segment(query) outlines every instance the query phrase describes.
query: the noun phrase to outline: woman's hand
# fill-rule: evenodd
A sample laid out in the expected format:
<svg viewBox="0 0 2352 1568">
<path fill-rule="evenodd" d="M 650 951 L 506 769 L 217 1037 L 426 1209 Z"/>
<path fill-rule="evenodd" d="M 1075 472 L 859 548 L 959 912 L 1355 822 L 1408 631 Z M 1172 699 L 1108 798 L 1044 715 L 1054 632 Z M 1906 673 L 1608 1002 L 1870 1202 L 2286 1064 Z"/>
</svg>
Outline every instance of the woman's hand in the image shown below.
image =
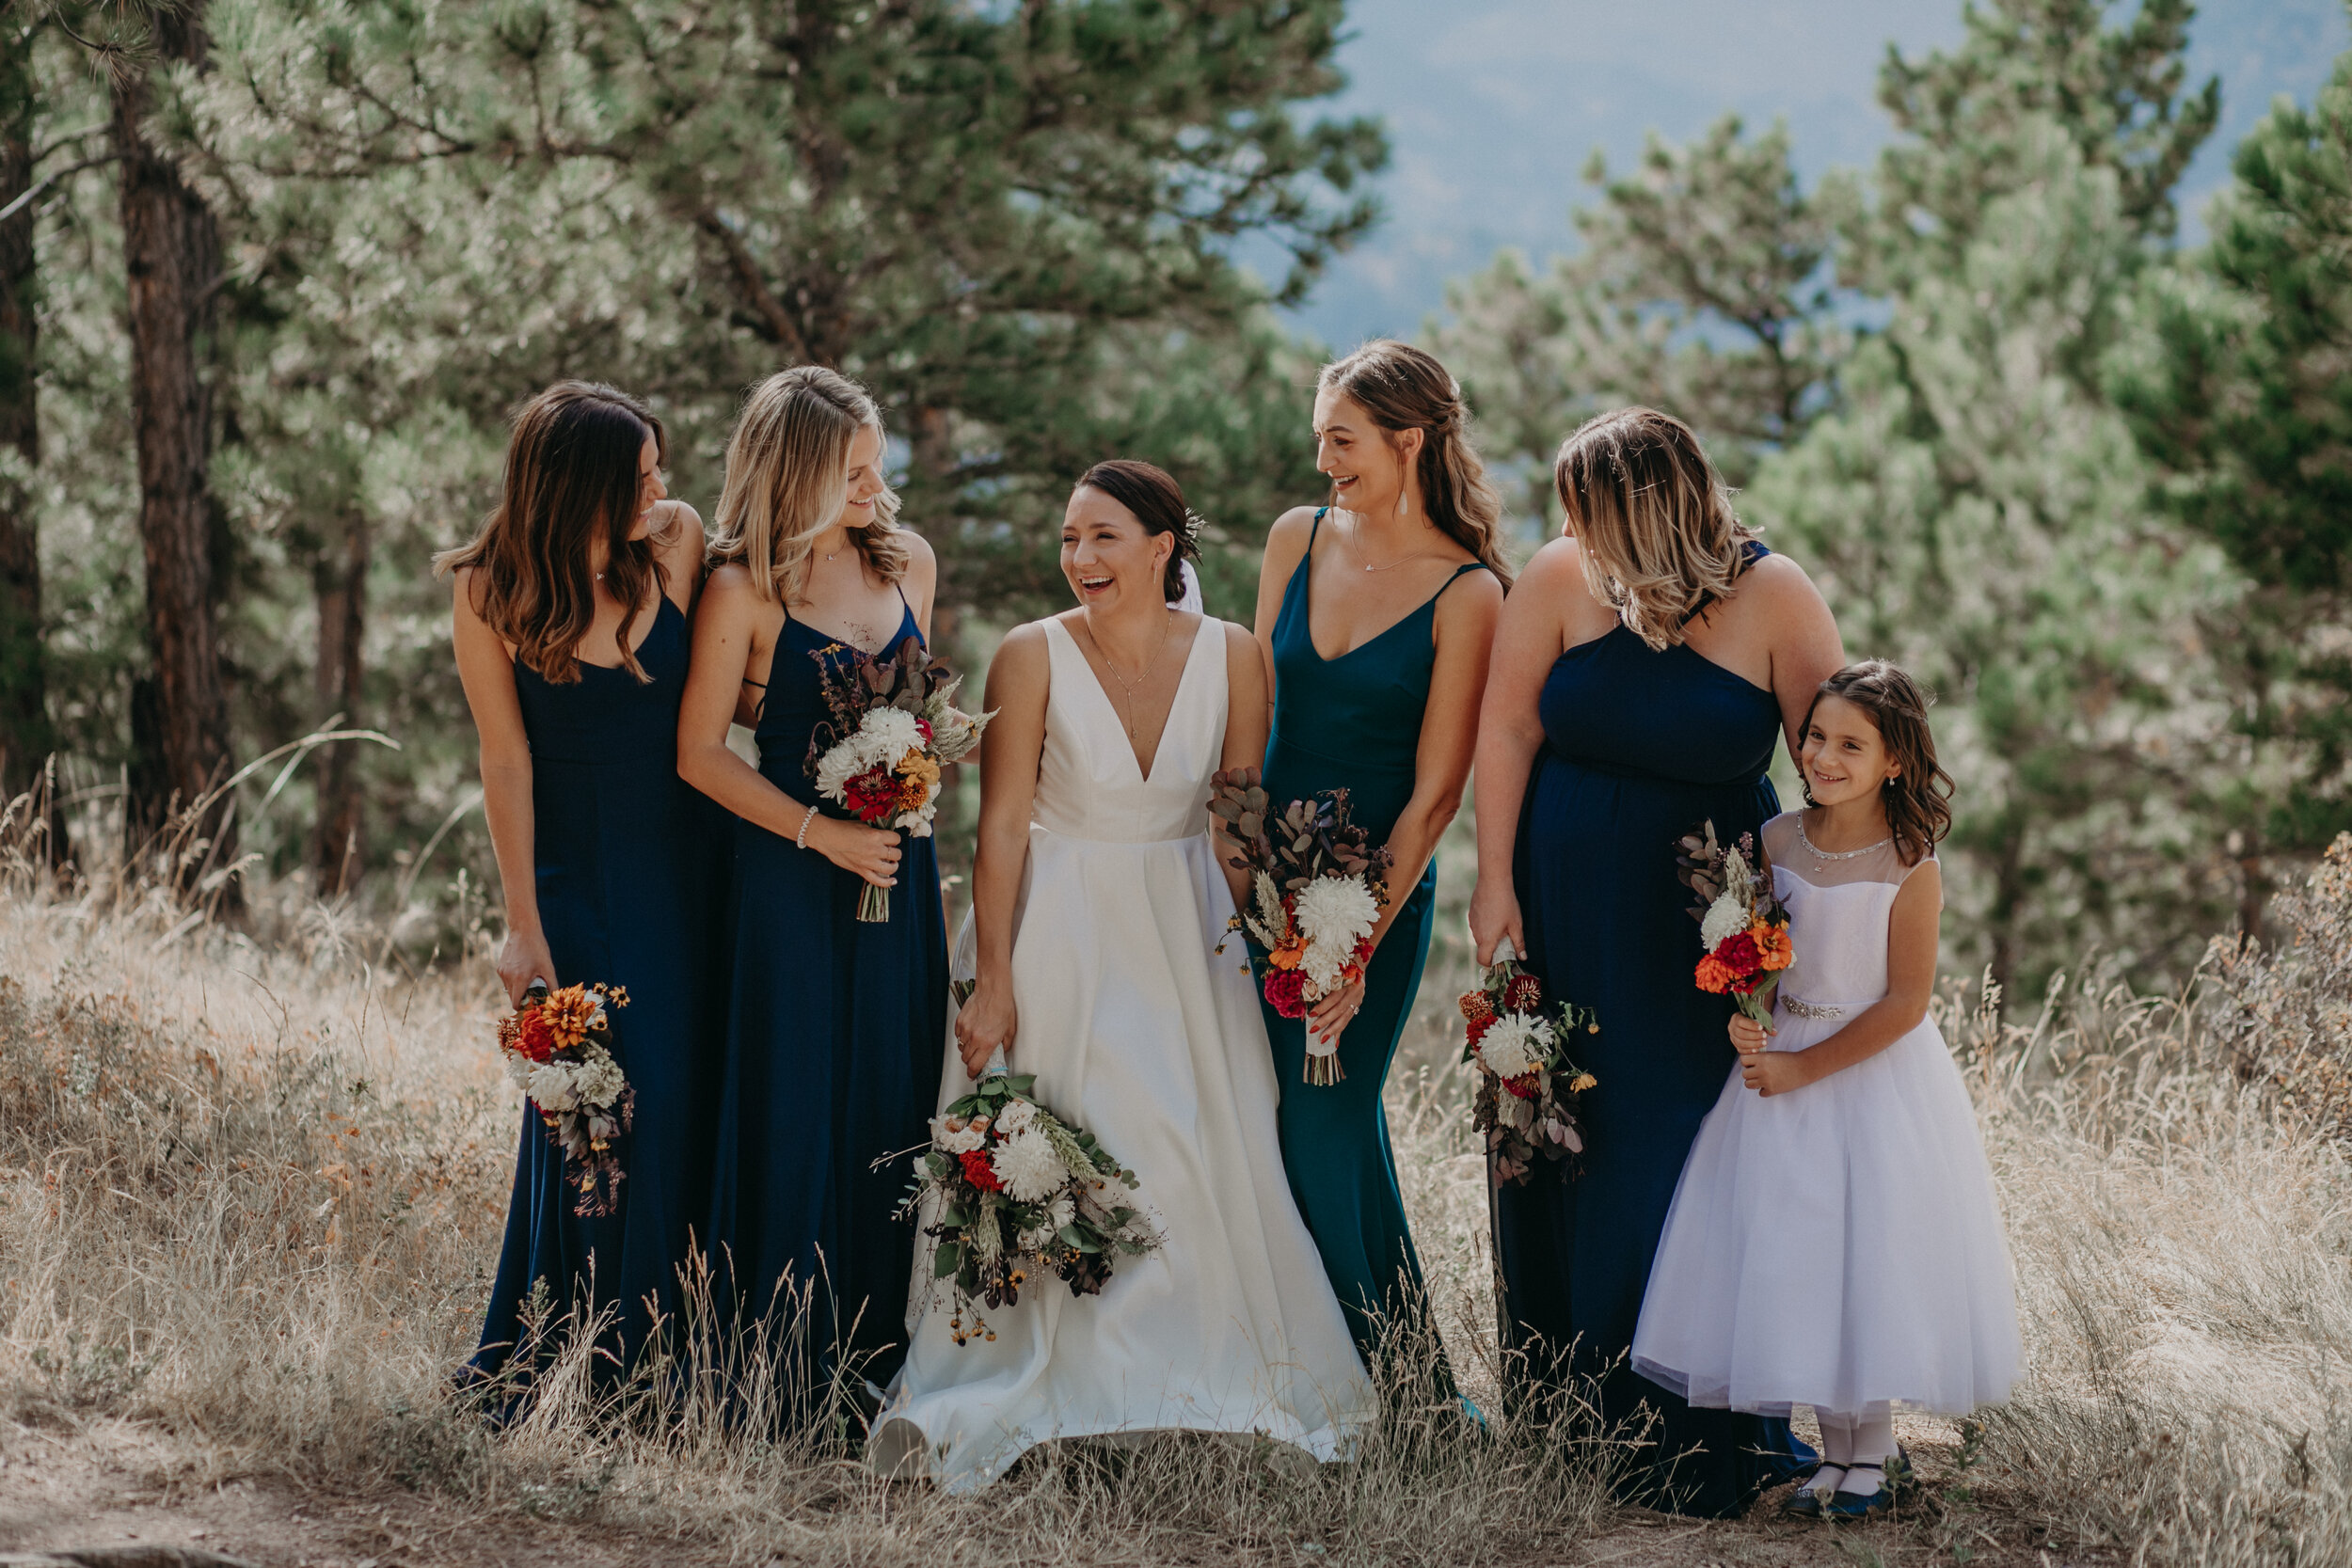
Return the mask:
<svg viewBox="0 0 2352 1568">
<path fill-rule="evenodd" d="M 1510 882 L 1482 876 L 1476 884 L 1469 911 L 1469 921 L 1477 963 L 1483 968 L 1492 965 L 1494 951 L 1502 940 L 1507 937 L 1519 962 L 1530 957 L 1523 932 L 1521 910 Z"/>
<path fill-rule="evenodd" d="M 898 832 L 827 817 L 820 815 L 809 823 L 806 847 L 821 854 L 834 864 L 855 874 L 873 886 L 887 888 L 894 886 L 902 852 Z"/>
<path fill-rule="evenodd" d="M 1735 1013 L 1728 1025 L 1727 1033 L 1735 1048 L 1743 1057 L 1766 1050 L 1768 1042 L 1774 1033 L 1767 1024 L 1742 1012 Z"/>
<path fill-rule="evenodd" d="M 1017 1029 L 1017 1011 L 1009 981 L 994 981 L 980 979 L 966 1002 L 958 1010 L 954 1024 L 959 1054 L 968 1076 L 977 1080 L 998 1049 L 1009 1053 Z"/>
<path fill-rule="evenodd" d="M 1806 1051 L 1785 1052 L 1759 1049 L 1753 1052 L 1743 1051 L 1740 1056 L 1743 1085 L 1767 1098 L 1804 1086 L 1815 1080 L 1815 1074 L 1806 1059 L 1809 1054 Z"/>
<path fill-rule="evenodd" d="M 527 933 L 511 927 L 496 959 L 495 969 L 513 1006 L 518 1006 L 533 979 L 544 980 L 551 990 L 557 985 L 557 974 L 544 935 L 536 930 Z"/>
<path fill-rule="evenodd" d="M 1336 1045 L 1343 1033 L 1359 1011 L 1365 996 L 1364 982 L 1358 980 L 1327 996 L 1311 1009 L 1307 1022 L 1308 1028 L 1321 1039 Z"/>
</svg>

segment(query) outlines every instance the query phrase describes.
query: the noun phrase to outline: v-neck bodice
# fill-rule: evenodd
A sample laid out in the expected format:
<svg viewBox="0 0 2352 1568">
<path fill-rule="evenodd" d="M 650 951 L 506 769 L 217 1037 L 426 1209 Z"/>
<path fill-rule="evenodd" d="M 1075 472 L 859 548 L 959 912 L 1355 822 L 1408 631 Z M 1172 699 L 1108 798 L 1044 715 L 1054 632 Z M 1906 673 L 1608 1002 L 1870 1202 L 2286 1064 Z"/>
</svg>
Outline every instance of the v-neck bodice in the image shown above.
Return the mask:
<svg viewBox="0 0 2352 1568">
<path fill-rule="evenodd" d="M 897 631 L 879 652 L 869 655 L 787 614 L 771 660 L 769 679 L 755 732 L 762 774 L 795 799 L 805 801 L 815 799 L 807 767 L 807 753 L 815 730 L 831 717 L 824 702 L 823 678 L 828 672 L 870 657 L 889 657 L 909 636 L 924 641 L 911 606 L 905 606 Z"/>
<path fill-rule="evenodd" d="M 1221 624 L 1204 616 L 1194 635 L 1149 776 L 1143 774 L 1113 703 L 1073 637 L 1057 617 L 1045 620 L 1050 681 L 1045 735 L 1031 820 L 1064 837 L 1096 841 L 1148 843 L 1187 838 L 1205 831 L 1210 777 L 1221 764 L 1229 694 Z"/>
</svg>

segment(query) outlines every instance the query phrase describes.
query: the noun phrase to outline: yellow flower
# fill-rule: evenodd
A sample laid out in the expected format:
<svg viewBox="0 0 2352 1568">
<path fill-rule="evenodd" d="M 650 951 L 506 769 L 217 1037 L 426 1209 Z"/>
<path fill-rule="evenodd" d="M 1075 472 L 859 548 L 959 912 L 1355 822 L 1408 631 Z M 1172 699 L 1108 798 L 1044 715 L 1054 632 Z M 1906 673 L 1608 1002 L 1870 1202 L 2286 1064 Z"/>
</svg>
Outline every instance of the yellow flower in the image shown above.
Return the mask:
<svg viewBox="0 0 2352 1568">
<path fill-rule="evenodd" d="M 553 991 L 540 1006 L 540 1011 L 560 1049 L 575 1048 L 585 1039 L 588 1026 L 596 1009 L 596 1002 L 582 985 L 571 985 Z"/>
<path fill-rule="evenodd" d="M 940 783 L 941 771 L 939 764 L 920 749 L 909 751 L 898 762 L 896 771 L 909 785 L 918 788 L 926 800 Z"/>
<path fill-rule="evenodd" d="M 1592 1088 L 1597 1084 L 1595 1076 L 1587 1072 L 1578 1074 L 1570 1081 L 1569 1087 L 1571 1093 L 1580 1093 Z"/>
</svg>

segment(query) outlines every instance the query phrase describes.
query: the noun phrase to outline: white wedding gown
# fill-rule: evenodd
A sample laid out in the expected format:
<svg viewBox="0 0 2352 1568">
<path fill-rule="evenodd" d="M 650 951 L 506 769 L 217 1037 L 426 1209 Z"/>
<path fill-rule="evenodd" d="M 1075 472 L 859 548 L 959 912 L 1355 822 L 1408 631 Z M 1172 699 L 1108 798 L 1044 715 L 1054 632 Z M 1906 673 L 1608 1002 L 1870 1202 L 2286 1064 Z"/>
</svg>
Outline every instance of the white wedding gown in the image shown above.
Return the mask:
<svg viewBox="0 0 2352 1568">
<path fill-rule="evenodd" d="M 1239 941 L 1214 955 L 1234 906 L 1205 825 L 1210 776 L 1219 765 L 1229 705 L 1224 626 L 1204 617 L 1195 637 L 1149 779 L 1143 777 L 1110 701 L 1065 627 L 1046 620 L 1052 688 L 1011 966 L 1018 1022 L 1010 1059 L 1044 1105 L 1093 1132 L 1141 1181 L 1136 1197 L 1152 1214 L 1166 1243 L 1147 1258 L 1121 1258 L 1102 1293 L 1078 1299 L 1051 1275 L 1030 1283 L 1013 1307 L 982 1309 L 996 1338 L 956 1345 L 925 1259 L 917 1261 L 909 1355 L 868 1444 L 868 1462 L 888 1474 L 930 1476 L 953 1491 L 989 1485 L 1030 1447 L 1062 1438 L 1174 1430 L 1261 1434 L 1326 1460 L 1343 1457 L 1374 1413 L 1373 1392 L 1311 1237 L 1294 1206 L 1277 1145 L 1277 1078 Z M 950 1040 L 939 1099 L 943 1107 L 971 1088 Z"/>
</svg>

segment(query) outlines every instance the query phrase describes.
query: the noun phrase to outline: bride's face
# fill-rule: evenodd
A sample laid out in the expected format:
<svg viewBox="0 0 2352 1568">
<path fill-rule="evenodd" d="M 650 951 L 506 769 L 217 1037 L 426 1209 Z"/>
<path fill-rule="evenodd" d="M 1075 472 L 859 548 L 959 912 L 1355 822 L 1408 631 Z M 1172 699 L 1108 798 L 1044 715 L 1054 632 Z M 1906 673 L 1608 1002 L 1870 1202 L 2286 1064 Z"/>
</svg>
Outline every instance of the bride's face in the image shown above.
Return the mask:
<svg viewBox="0 0 2352 1568">
<path fill-rule="evenodd" d="M 1173 534 L 1151 534 L 1126 507 L 1096 489 L 1082 486 L 1073 492 L 1066 510 L 1060 546 L 1060 567 L 1081 604 L 1095 610 L 1136 604 L 1165 606 L 1165 572 L 1175 543 Z"/>
</svg>

